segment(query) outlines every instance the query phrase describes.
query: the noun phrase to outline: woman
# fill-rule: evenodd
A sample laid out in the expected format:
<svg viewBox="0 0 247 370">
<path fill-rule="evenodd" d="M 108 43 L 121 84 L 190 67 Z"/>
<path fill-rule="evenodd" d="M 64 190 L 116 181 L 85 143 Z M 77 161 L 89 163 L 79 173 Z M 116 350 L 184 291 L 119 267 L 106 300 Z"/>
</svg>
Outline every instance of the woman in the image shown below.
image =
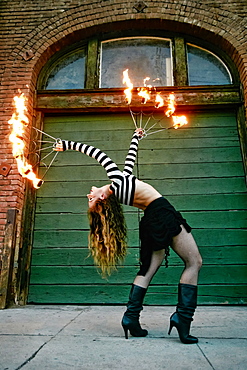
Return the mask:
<svg viewBox="0 0 247 370">
<path fill-rule="evenodd" d="M 57 152 L 70 149 L 79 151 L 97 160 L 105 169 L 109 178 L 112 182 L 99 188 L 93 186 L 88 196 L 90 228 L 90 247 L 96 264 L 100 266 L 104 273 L 109 273 L 125 255 L 125 244 L 126 229 L 120 203 L 136 207 L 144 211 L 144 215 L 140 223 L 140 237 L 141 241 L 140 256 L 140 269 L 131 288 L 127 309 L 122 319 L 122 325 L 127 340 L 129 330 L 132 336 L 143 337 L 149 333 L 140 327 L 139 318 L 144 298 L 149 284 L 165 258 L 167 267 L 167 261 L 170 246 L 183 261 L 185 265 L 178 287 L 178 302 L 176 310 L 170 318 L 170 326 L 168 334 L 176 326 L 181 342 L 188 344 L 197 343 L 198 339 L 189 334 L 191 323 L 197 303 L 197 288 L 198 274 L 202 264 L 202 260 L 196 244 L 191 233 L 191 228 L 186 221 L 162 195 L 150 185 L 139 180 L 132 174 L 138 148 L 139 141 L 145 134 L 141 128 L 135 131 L 131 141 L 129 151 L 125 161 L 124 172 L 120 171 L 115 163 L 103 152 L 95 147 L 70 141 L 58 140 L 54 148 Z"/>
</svg>

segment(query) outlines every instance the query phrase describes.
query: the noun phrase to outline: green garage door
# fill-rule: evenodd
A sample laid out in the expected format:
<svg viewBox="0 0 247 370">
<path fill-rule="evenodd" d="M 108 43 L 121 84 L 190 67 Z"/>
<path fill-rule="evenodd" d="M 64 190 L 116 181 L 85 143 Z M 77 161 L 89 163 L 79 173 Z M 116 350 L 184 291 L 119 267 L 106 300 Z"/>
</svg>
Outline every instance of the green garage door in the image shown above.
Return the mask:
<svg viewBox="0 0 247 370">
<path fill-rule="evenodd" d="M 246 189 L 235 116 L 234 112 L 189 114 L 189 125 L 181 129 L 164 131 L 149 136 L 140 142 L 138 158 L 134 173 L 141 179 L 150 182 L 178 209 L 193 227 L 193 233 L 200 249 L 204 262 L 199 281 L 199 304 L 227 303 L 232 304 L 246 303 Z M 93 159 L 77 152 L 72 151 L 59 154 L 47 174 L 44 184 L 37 193 L 37 198 L 29 298 L 29 303 L 94 304 L 126 304 L 130 286 L 138 269 L 139 242 L 138 237 L 138 223 L 142 213 L 131 207 L 124 206 L 129 232 L 129 252 L 124 264 L 107 279 L 103 279 L 88 254 L 87 243 L 88 228 L 86 195 L 92 185 L 100 186 L 108 182 L 104 169 Z M 44 131 L 56 137 L 88 143 L 101 148 L 122 168 L 134 127 L 129 114 L 117 114 L 45 117 Z M 183 265 L 176 255 L 171 251 L 168 270 L 163 265 L 153 280 L 145 300 L 146 304 L 176 304 L 177 286 Z"/>
</svg>

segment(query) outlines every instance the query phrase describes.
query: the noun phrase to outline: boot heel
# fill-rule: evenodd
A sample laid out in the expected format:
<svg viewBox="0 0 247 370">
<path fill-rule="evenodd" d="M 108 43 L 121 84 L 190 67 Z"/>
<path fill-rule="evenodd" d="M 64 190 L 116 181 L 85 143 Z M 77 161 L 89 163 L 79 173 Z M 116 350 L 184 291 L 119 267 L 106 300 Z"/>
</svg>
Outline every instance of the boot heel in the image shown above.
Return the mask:
<svg viewBox="0 0 247 370">
<path fill-rule="evenodd" d="M 174 325 L 174 324 L 170 322 L 169 331 L 168 330 L 168 335 L 170 335 L 173 327 Z"/>
<path fill-rule="evenodd" d="M 123 329 L 125 334 L 125 339 L 128 339 L 128 328 L 124 326 L 123 325 Z"/>
</svg>

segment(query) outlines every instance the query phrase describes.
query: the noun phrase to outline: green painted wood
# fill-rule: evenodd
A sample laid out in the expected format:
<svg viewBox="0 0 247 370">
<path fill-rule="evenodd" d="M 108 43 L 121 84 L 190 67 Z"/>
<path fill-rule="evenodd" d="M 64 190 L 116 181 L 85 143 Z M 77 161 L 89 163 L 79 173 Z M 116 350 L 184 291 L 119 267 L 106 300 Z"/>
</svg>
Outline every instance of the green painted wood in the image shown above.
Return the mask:
<svg viewBox="0 0 247 370">
<path fill-rule="evenodd" d="M 140 178 L 149 182 L 171 201 L 194 228 L 193 233 L 203 257 L 204 265 L 200 273 L 199 304 L 239 304 L 246 303 L 246 232 L 246 189 L 235 116 L 228 112 L 189 113 L 189 125 L 179 130 L 165 130 L 157 134 L 151 135 L 141 141 L 135 174 Z M 129 252 L 123 265 L 107 280 L 102 278 L 93 264 L 92 258 L 88 256 L 87 241 L 88 229 L 86 196 L 92 185 L 101 186 L 108 182 L 104 169 L 100 167 L 96 161 L 80 153 L 69 151 L 58 155 L 45 179 L 45 183 L 37 193 L 35 225 L 29 301 L 38 303 L 125 304 L 129 293 L 129 288 L 138 269 L 139 250 L 138 223 L 142 213 L 124 205 L 129 234 Z M 46 117 L 44 130 L 53 136 L 92 144 L 101 148 L 122 168 L 134 126 L 129 114 L 86 114 L 80 116 Z M 146 300 L 147 304 L 175 304 L 179 277 L 184 265 L 172 251 L 168 269 L 162 266 L 155 277 L 149 289 Z M 171 122 L 166 118 L 160 123 L 167 128 Z M 157 120 L 162 117 L 155 112 L 154 116 Z"/>
<path fill-rule="evenodd" d="M 94 123 L 91 128 L 90 126 L 91 131 L 102 130 L 102 126 L 104 126 L 104 130 L 108 130 L 112 131 L 112 125 L 114 122 L 114 128 L 122 130 L 126 127 L 130 130 L 133 129 L 133 126 L 131 118 L 129 114 L 114 114 L 109 112 L 109 114 L 101 114 L 103 113 L 95 114 L 71 115 L 69 117 L 65 115 L 61 116 L 47 116 L 45 119 L 45 124 L 49 131 L 55 130 L 57 132 L 64 132 L 64 130 L 69 129 L 76 131 L 77 125 Z M 234 112 L 225 110 L 224 112 L 220 111 L 210 112 L 199 112 L 195 114 L 188 113 L 187 116 L 189 124 L 186 129 L 211 127 L 227 127 L 236 128 L 236 122 L 232 122 L 235 117 Z M 154 119 L 160 120 L 161 118 L 169 123 L 170 119 L 165 116 L 158 111 L 153 113 Z M 145 122 L 144 117 L 142 122 Z"/>
<path fill-rule="evenodd" d="M 85 84 L 85 88 L 88 89 L 94 89 L 98 87 L 97 73 L 98 73 L 97 63 L 98 55 L 98 40 L 96 39 L 91 39 L 88 41 L 87 52 L 87 62 Z"/>
<path fill-rule="evenodd" d="M 35 230 L 34 250 L 45 247 L 48 248 L 54 247 L 61 248 L 65 248 L 69 246 L 72 248 L 78 248 L 87 245 L 87 240 L 88 230 Z M 247 234 L 247 230 L 241 229 L 224 229 L 224 233 L 221 229 L 193 229 L 193 234 L 199 246 L 209 247 L 213 246 L 234 246 L 238 245 L 246 247 Z M 138 245 L 139 237 L 138 239 L 138 234 L 135 229 L 130 229 L 128 232 L 129 245 L 133 246 Z"/>
<path fill-rule="evenodd" d="M 83 304 L 87 305 L 92 304 L 120 304 L 125 306 L 129 295 L 130 287 L 129 285 L 112 285 L 107 284 L 99 286 L 93 285 L 30 285 L 29 302 L 32 303 L 44 303 L 44 297 L 47 304 L 71 304 L 72 301 L 76 304 Z M 246 286 L 232 285 L 222 285 L 218 286 L 212 285 L 199 285 L 198 304 L 247 304 L 246 290 Z M 169 285 L 164 285 L 156 286 L 151 285 L 145 297 L 143 314 L 145 314 L 145 305 L 176 305 L 177 301 L 177 286 Z M 234 296 L 232 295 L 232 291 L 234 291 Z M 174 311 L 171 308 L 171 313 Z"/>
<path fill-rule="evenodd" d="M 199 163 L 203 162 L 205 163 L 230 162 L 241 161 L 241 155 L 239 147 L 200 148 L 184 148 L 183 150 L 179 150 L 161 147 L 156 149 L 143 149 L 139 151 L 139 163 L 145 165 L 147 164 L 152 165 L 159 163 Z M 59 153 L 57 160 L 63 155 L 64 164 L 69 165 L 74 164 L 71 169 L 67 170 L 72 170 L 75 164 L 87 165 L 89 166 L 97 164 L 97 161 L 76 151 L 68 151 L 65 153 Z M 107 153 L 119 166 L 122 165 L 126 156 L 126 150 L 122 150 L 118 148 L 118 150 L 107 150 Z M 55 166 L 52 167 L 50 173 L 55 171 Z M 50 175 L 50 180 L 53 179 Z"/>
<path fill-rule="evenodd" d="M 165 179 L 161 181 L 159 180 L 150 180 L 148 182 L 157 188 L 161 193 L 167 197 L 179 194 L 189 194 L 193 195 L 198 194 L 215 194 L 242 193 L 246 192 L 246 186 L 243 177 L 239 178 L 231 177 L 233 178 L 200 178 L 196 179 L 192 178 L 188 181 L 188 179 Z M 82 182 L 67 181 L 65 173 L 64 178 L 59 181 L 54 181 L 46 182 L 44 191 L 44 187 L 41 194 L 45 191 L 48 198 L 53 197 L 70 197 L 77 193 L 83 200 L 90 189 L 92 185 L 92 180 L 86 180 Z M 108 183 L 108 179 L 102 180 L 95 179 L 94 184 L 97 186 L 101 186 Z"/>
<path fill-rule="evenodd" d="M 209 211 L 183 212 L 183 215 L 187 220 L 195 228 L 246 228 L 247 224 L 246 211 L 238 210 L 239 211 L 234 210 L 230 211 L 226 210 L 227 211 Z M 60 229 L 88 229 L 88 219 L 87 215 L 81 214 L 48 214 L 37 214 L 36 219 L 35 230 L 42 229 L 46 228 L 46 230 L 59 228 Z M 137 213 L 128 213 L 126 218 L 127 224 L 130 228 L 138 229 L 138 222 Z"/>
<path fill-rule="evenodd" d="M 221 139 L 220 145 L 222 148 L 230 146 L 235 147 L 239 145 L 236 128 L 235 130 L 227 128 L 214 128 L 214 132 L 213 136 L 210 128 L 210 131 L 201 128 L 195 129 L 196 133 L 190 129 L 181 128 L 181 130 L 163 131 L 156 135 L 149 136 L 148 140 L 140 142 L 140 148 L 148 150 L 155 148 L 159 145 L 164 148 L 207 148 L 212 147 L 217 148 L 219 145 L 219 136 Z M 133 128 L 129 130 L 118 129 L 115 131 L 108 131 L 106 137 L 107 141 L 104 146 L 104 150 L 106 151 L 112 150 L 112 142 L 118 140 L 121 136 L 121 140 L 118 145 L 120 150 L 126 151 L 126 145 L 133 132 Z M 63 138 L 90 144 L 96 146 L 100 143 L 100 130 L 96 131 L 86 131 L 82 132 L 66 131 L 63 134 Z M 56 132 L 51 132 L 51 135 L 56 137 L 59 134 Z M 57 166 L 61 162 L 61 158 L 56 160 Z M 80 126 L 78 124 L 78 130 L 80 130 Z M 60 157 L 64 157 L 63 153 Z M 210 132 L 210 137 L 208 133 L 208 132 Z"/>
<path fill-rule="evenodd" d="M 42 248 L 45 246 L 46 248 L 55 247 L 61 248 L 69 246 L 72 248 L 76 248 L 84 246 L 87 246 L 88 234 L 88 230 L 36 230 L 35 232 L 34 249 L 38 248 Z M 138 245 L 139 239 L 137 233 L 135 229 L 129 229 L 128 232 L 129 245 Z"/>
<path fill-rule="evenodd" d="M 145 143 L 145 148 L 152 148 L 162 140 L 162 147 L 175 146 L 180 147 L 180 145 L 188 147 L 190 143 L 192 147 L 200 147 L 200 145 L 205 146 L 210 143 L 212 146 L 217 147 L 217 139 L 220 139 L 220 145 L 224 147 L 227 143 L 238 144 L 238 136 L 237 127 L 210 127 L 210 129 L 203 127 L 194 127 L 192 128 L 187 126 L 176 130 L 164 130 L 157 134 L 150 135 Z M 111 142 L 119 139 L 119 137 L 123 137 L 123 140 L 129 140 L 129 138 L 133 132 L 133 127 L 129 129 L 122 128 L 126 126 L 126 122 L 118 123 L 123 127 L 118 127 L 113 131 L 101 126 L 95 131 L 93 126 L 91 130 L 80 132 L 82 126 L 89 124 L 84 122 L 71 125 L 64 123 L 58 124 L 58 127 L 46 125 L 46 130 L 49 131 L 52 136 L 56 137 L 60 137 L 62 131 L 64 139 L 70 139 L 76 141 L 86 142 L 94 145 L 97 143 L 101 143 L 101 138 L 100 133 L 104 128 L 107 139 L 103 150 L 107 150 L 111 149 Z M 120 141 L 119 145 L 121 149 L 124 149 L 124 141 Z M 140 145 L 144 147 L 144 142 Z"/>
<path fill-rule="evenodd" d="M 185 42 L 183 38 L 174 37 L 174 47 L 173 54 L 174 52 L 173 63 L 174 84 L 176 86 L 184 86 L 188 85 L 188 81 L 187 60 L 187 54 Z"/>
<path fill-rule="evenodd" d="M 222 285 L 218 286 L 214 285 L 208 285 L 198 285 L 198 304 L 237 304 L 246 304 L 247 300 L 246 287 L 245 285 Z M 177 301 L 177 286 L 161 286 L 151 286 L 146 295 L 145 300 L 145 304 L 167 305 L 167 301 L 172 302 L 170 303 L 176 305 Z M 232 295 L 232 291 L 234 291 L 234 298 Z"/>
<path fill-rule="evenodd" d="M 241 162 L 240 162 L 212 163 L 190 163 L 180 164 L 179 169 L 177 164 L 166 164 L 162 162 L 162 169 L 161 165 L 156 163 L 151 165 L 147 165 L 143 164 L 139 172 L 139 179 L 145 178 L 146 181 L 154 178 L 163 180 L 169 178 L 195 178 L 202 177 L 200 178 L 221 177 L 232 177 L 230 176 L 242 177 L 243 166 Z M 83 181 L 85 178 L 85 166 L 77 166 L 69 166 L 66 171 L 68 178 L 74 181 Z M 51 168 L 46 177 L 46 181 L 52 180 L 53 181 L 61 181 L 64 175 L 66 166 L 59 166 L 57 167 Z M 88 171 L 90 167 L 90 179 L 94 180 L 99 178 L 98 166 L 88 166 Z M 103 173 L 101 179 L 104 177 L 104 171 Z M 161 157 L 159 161 L 162 161 Z"/>
<path fill-rule="evenodd" d="M 33 265 L 38 266 L 93 266 L 93 261 L 90 255 L 87 247 L 75 248 L 69 247 L 67 246 L 55 248 L 46 248 L 44 244 L 43 248 L 34 249 L 32 257 Z M 247 251 L 245 246 L 226 246 L 218 247 L 212 246 L 214 247 L 200 247 L 200 252 L 203 258 L 203 265 L 212 264 L 216 265 L 221 264 L 247 264 Z M 137 265 L 139 262 L 139 247 L 129 247 L 127 255 L 124 262 L 125 266 Z M 169 257 L 169 264 L 170 266 L 182 263 L 177 255 L 171 251 L 171 255 Z"/>
<path fill-rule="evenodd" d="M 169 196 L 169 200 L 179 211 L 198 210 L 236 210 L 234 209 L 245 210 L 247 207 L 247 202 L 245 193 L 239 194 L 221 194 L 199 195 L 179 195 Z M 86 197 L 82 200 L 80 197 L 54 198 L 39 197 L 39 198 L 36 204 L 36 213 L 55 213 L 59 212 L 82 213 L 86 209 L 87 205 L 87 201 Z"/>
<path fill-rule="evenodd" d="M 88 219 L 87 214 L 70 214 L 37 214 L 36 217 L 35 230 L 42 229 L 46 228 L 46 230 L 51 229 L 88 229 Z M 133 213 L 126 214 L 126 221 L 127 225 L 131 228 L 138 228 L 137 212 Z"/>
<path fill-rule="evenodd" d="M 54 274 L 54 270 L 53 266 L 33 266 L 32 269 L 31 284 L 39 284 L 41 280 L 43 284 L 94 284 L 103 284 L 106 282 L 113 284 L 128 284 L 138 271 L 138 266 L 119 266 L 118 271 L 113 273 L 110 277 L 104 278 L 99 274 L 97 269 L 93 266 L 84 266 L 82 269 L 81 266 L 57 266 Z M 205 284 L 246 284 L 247 272 L 246 266 L 240 265 L 227 265 L 227 270 L 224 265 L 204 265 L 200 272 L 200 279 Z M 180 266 L 170 266 L 170 268 L 166 268 L 162 265 L 153 279 L 152 284 L 159 284 L 163 283 L 176 284 L 179 280 L 179 278 L 183 270 L 183 266 L 182 262 Z"/>
</svg>

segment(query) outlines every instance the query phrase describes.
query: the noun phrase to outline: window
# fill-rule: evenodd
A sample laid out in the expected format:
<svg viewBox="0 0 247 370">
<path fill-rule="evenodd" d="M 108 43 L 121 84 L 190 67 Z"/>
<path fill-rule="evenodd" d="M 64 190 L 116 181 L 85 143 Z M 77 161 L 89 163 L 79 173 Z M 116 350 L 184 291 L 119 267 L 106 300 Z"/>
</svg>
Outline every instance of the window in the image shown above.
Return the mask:
<svg viewBox="0 0 247 370">
<path fill-rule="evenodd" d="M 129 38 L 127 39 L 119 39 L 102 42 L 101 47 L 100 87 L 104 88 L 117 87 L 123 87 L 122 79 L 123 71 L 127 69 L 129 70 L 129 75 L 134 86 L 143 86 L 143 80 L 147 77 L 151 78 L 148 83 L 154 86 L 172 86 L 171 51 L 170 40 L 155 38 Z"/>
<path fill-rule="evenodd" d="M 188 70 L 189 78 L 189 86 L 198 85 L 215 85 L 232 84 L 231 76 L 226 66 L 217 56 L 210 52 L 206 50 L 195 46 L 187 43 Z"/>
<path fill-rule="evenodd" d="M 84 50 L 79 50 L 72 53 L 66 54 L 63 58 L 59 59 L 57 63 L 54 63 L 53 67 L 52 67 L 49 75 L 44 86 L 46 90 L 61 89 L 83 89 L 85 82 L 85 59 L 86 59 Z"/>
<path fill-rule="evenodd" d="M 110 88 L 124 88 L 123 79 L 123 71 L 128 69 L 129 76 L 134 87 L 144 86 L 144 78 L 150 77 L 146 84 L 154 87 L 179 86 L 214 85 L 226 85 L 233 84 L 233 79 L 230 70 L 220 57 L 208 50 L 190 43 L 185 43 L 184 38 L 176 36 L 170 39 L 150 36 L 125 37 L 101 41 L 94 39 L 89 40 L 87 48 L 83 45 L 70 46 L 66 53 L 63 51 L 54 56 L 47 64 L 41 73 L 38 85 L 38 89 L 52 90 Z M 226 63 L 231 65 L 230 61 Z"/>
</svg>

